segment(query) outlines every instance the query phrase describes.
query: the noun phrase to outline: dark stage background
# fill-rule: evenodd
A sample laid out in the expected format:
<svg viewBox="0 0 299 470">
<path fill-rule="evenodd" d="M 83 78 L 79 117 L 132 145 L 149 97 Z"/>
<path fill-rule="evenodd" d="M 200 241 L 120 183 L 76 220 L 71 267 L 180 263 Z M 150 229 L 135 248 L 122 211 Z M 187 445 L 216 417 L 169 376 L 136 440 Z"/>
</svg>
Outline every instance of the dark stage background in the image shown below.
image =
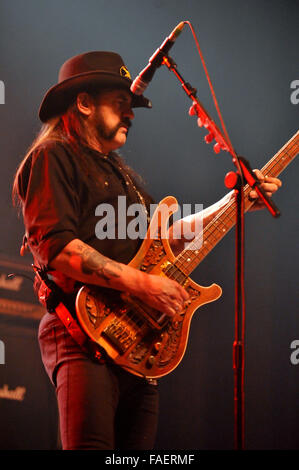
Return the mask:
<svg viewBox="0 0 299 470">
<path fill-rule="evenodd" d="M 5 84 L 5 104 L 0 105 L 1 173 L 1 245 L 0 258 L 21 261 L 18 255 L 24 227 L 10 204 L 11 185 L 17 165 L 39 128 L 37 111 L 44 92 L 56 82 L 59 67 L 70 56 L 90 50 L 112 50 L 121 53 L 133 77 L 146 65 L 148 59 L 165 38 L 180 21 L 189 19 L 195 28 L 231 139 L 238 152 L 249 159 L 253 168 L 262 167 L 298 130 L 298 98 L 290 84 L 299 79 L 298 42 L 299 2 L 295 0 L 210 1 L 130 0 L 54 0 L 50 2 L 37 0 L 1 0 L 0 7 L 0 80 Z M 246 388 L 246 449 L 299 449 L 298 415 L 299 366 L 291 363 L 291 342 L 299 338 L 297 266 L 298 262 L 298 161 L 294 161 L 282 175 L 283 186 L 274 199 L 283 215 L 276 221 L 265 211 L 246 215 Z M 231 232 L 193 274 L 193 279 L 204 286 L 216 281 L 224 289 L 221 299 L 197 311 L 193 318 L 187 352 L 179 367 L 160 381 L 161 407 L 157 449 L 233 449 L 233 394 L 232 345 L 234 337 L 234 238 Z M 205 133 L 188 114 L 190 102 L 174 77 L 165 67 L 157 72 L 146 93 L 153 101 L 153 110 L 136 110 L 134 125 L 122 153 L 129 163 L 143 175 L 153 196 L 158 200 L 169 194 L 176 196 L 180 203 L 203 203 L 205 208 L 226 193 L 223 181 L 226 173 L 234 168 L 229 155 L 223 152 L 218 156 L 202 141 Z M 6 347 L 5 365 L 0 365 L 0 418 L 9 424 L 1 426 L 0 448 L 53 448 L 56 430 L 55 407 L 52 400 L 52 390 L 45 380 L 35 339 L 39 319 L 15 313 L 1 313 L 0 338 Z M 218 123 L 208 87 L 190 30 L 187 26 L 170 52 L 184 78 L 198 89 L 198 97 Z M 27 412 L 10 409 L 13 402 L 4 391 L 26 386 L 29 392 L 22 401 L 14 401 L 17 407 L 27 406 Z M 38 398 L 30 397 L 29 385 L 39 389 L 31 392 Z M 31 258 L 22 261 L 29 266 Z M 31 291 L 29 280 L 25 291 Z"/>
</svg>

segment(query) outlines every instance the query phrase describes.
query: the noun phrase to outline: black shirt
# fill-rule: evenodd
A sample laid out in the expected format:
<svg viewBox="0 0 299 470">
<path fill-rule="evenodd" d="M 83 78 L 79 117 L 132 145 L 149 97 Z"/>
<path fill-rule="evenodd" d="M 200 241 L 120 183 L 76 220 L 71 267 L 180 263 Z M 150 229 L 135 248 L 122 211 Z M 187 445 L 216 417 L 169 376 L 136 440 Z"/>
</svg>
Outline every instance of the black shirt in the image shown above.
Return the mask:
<svg viewBox="0 0 299 470">
<path fill-rule="evenodd" d="M 33 152 L 27 161 L 19 180 L 21 195 L 24 201 L 23 212 L 27 241 L 33 255 L 41 267 L 47 267 L 65 246 L 73 239 L 78 238 L 108 257 L 127 264 L 136 253 L 142 240 L 129 237 L 119 225 L 124 216 L 118 213 L 119 202 L 122 195 L 122 207 L 125 200 L 127 209 L 131 204 L 139 204 L 144 203 L 150 213 L 149 205 L 153 202 L 134 176 L 129 172 L 118 155 L 114 153 L 106 156 L 88 147 L 80 147 L 80 152 L 76 151 L 68 144 L 57 142 L 51 142 L 40 147 Z M 97 212 L 100 204 L 108 204 L 115 212 L 115 217 L 109 218 L 105 212 L 105 218 L 108 222 L 110 234 L 108 238 L 99 239 L 95 232 L 100 219 Z M 125 214 L 125 226 L 135 217 Z M 115 239 L 111 236 L 115 227 Z"/>
</svg>

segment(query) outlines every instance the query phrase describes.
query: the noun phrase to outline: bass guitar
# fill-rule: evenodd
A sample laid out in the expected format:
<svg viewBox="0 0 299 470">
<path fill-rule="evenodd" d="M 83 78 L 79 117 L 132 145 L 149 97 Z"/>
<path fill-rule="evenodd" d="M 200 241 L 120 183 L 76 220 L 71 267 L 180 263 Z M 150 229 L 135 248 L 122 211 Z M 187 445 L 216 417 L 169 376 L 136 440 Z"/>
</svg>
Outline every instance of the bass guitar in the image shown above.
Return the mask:
<svg viewBox="0 0 299 470">
<path fill-rule="evenodd" d="M 186 350 L 191 320 L 194 313 L 200 306 L 217 300 L 221 296 L 222 288 L 215 283 L 205 288 L 194 282 L 189 276 L 192 272 L 235 224 L 236 216 L 236 207 L 234 199 L 228 203 L 204 229 L 178 256 L 174 257 L 167 238 L 168 222 L 170 215 L 176 211 L 178 201 L 170 195 L 162 200 L 154 213 L 145 238 L 139 250 L 129 265 L 144 272 L 162 276 L 166 276 L 179 282 L 189 293 L 189 299 L 183 311 L 173 317 L 168 316 L 143 304 L 140 300 L 127 294 L 116 291 L 111 296 L 111 289 L 104 289 L 89 285 L 83 286 L 79 291 L 76 298 L 76 307 L 77 317 L 82 328 L 91 339 L 101 346 L 115 363 L 135 375 L 153 379 L 162 377 L 175 369 L 181 361 Z M 298 131 L 261 170 L 265 176 L 277 177 L 299 153 L 299 131 Z M 248 198 L 250 188 L 247 184 L 244 188 L 244 200 L 245 212 L 254 204 Z M 168 217 L 162 217 L 166 207 L 168 210 Z"/>
</svg>

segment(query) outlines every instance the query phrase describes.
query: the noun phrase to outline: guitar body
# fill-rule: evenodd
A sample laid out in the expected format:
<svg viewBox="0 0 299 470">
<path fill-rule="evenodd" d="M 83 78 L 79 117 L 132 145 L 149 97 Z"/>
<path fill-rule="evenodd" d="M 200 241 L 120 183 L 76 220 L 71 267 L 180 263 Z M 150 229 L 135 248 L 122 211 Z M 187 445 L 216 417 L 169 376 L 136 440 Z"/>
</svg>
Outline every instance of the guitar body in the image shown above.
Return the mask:
<svg viewBox="0 0 299 470">
<path fill-rule="evenodd" d="M 159 378 L 169 373 L 177 367 L 184 355 L 187 344 L 191 320 L 196 309 L 205 304 L 216 300 L 221 296 L 222 290 L 218 285 L 214 284 L 208 287 L 202 287 L 186 276 L 182 284 L 189 294 L 189 300 L 184 311 L 170 318 L 164 314 L 145 305 L 138 299 L 111 289 L 99 288 L 95 286 L 83 286 L 77 294 L 76 303 L 76 311 L 79 322 L 84 331 L 91 339 L 104 348 L 109 357 L 117 364 L 133 374 L 149 378 Z M 175 257 L 172 252 L 167 239 L 168 222 L 170 215 L 177 210 L 177 200 L 170 196 L 161 201 L 154 214 L 146 236 L 139 250 L 129 265 L 144 272 L 161 276 L 168 276 L 174 279 L 175 265 Z"/>
</svg>

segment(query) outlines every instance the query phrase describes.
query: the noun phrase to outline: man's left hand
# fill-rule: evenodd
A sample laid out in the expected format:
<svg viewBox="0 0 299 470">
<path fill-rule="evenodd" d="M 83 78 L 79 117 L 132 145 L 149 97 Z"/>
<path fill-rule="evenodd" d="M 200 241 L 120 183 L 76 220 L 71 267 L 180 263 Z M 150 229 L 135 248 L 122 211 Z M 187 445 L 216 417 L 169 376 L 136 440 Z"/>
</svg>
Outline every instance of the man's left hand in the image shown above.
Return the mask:
<svg viewBox="0 0 299 470">
<path fill-rule="evenodd" d="M 282 186 L 282 183 L 280 179 L 273 177 L 268 176 L 264 176 L 262 172 L 259 170 L 253 170 L 258 179 L 261 183 L 260 186 L 264 191 L 267 196 L 270 197 Z M 257 191 L 253 190 L 249 192 L 249 196 L 250 200 L 256 199 L 256 201 L 252 206 L 250 210 L 255 210 L 264 208 L 265 206 L 261 199 L 258 196 Z"/>
</svg>

